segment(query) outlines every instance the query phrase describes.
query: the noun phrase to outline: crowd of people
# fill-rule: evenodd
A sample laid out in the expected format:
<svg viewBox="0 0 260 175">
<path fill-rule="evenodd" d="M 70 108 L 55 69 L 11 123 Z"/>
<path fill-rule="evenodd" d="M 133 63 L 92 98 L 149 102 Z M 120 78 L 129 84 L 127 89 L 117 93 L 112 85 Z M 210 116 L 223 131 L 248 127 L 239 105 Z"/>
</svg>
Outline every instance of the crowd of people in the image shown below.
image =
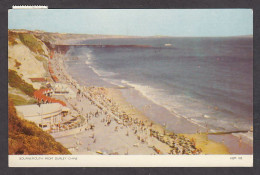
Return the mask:
<svg viewBox="0 0 260 175">
<path fill-rule="evenodd" d="M 64 68 L 63 61 L 62 59 L 53 58 L 51 61 L 53 66 L 53 71 L 59 78 L 60 82 L 69 84 L 73 90 L 77 92 L 76 99 L 66 99 L 68 106 L 72 108 L 77 114 L 82 116 L 86 119 L 82 127 L 84 132 L 93 131 L 95 128 L 95 124 L 92 119 L 99 120 L 101 124 L 102 122 L 104 127 L 113 127 L 114 132 L 120 132 L 120 129 L 125 132 L 125 136 L 128 137 L 134 135 L 138 139 L 139 143 L 132 145 L 137 148 L 139 144 L 146 144 L 153 149 L 155 154 L 200 154 L 201 150 L 196 148 L 196 143 L 193 141 L 191 141 L 183 136 L 175 134 L 169 131 L 162 127 L 158 127 L 158 124 L 154 124 L 153 122 L 148 119 L 143 119 L 134 114 L 130 114 L 126 111 L 115 101 L 111 98 L 108 97 L 108 90 L 103 87 L 89 87 L 81 86 L 68 74 Z M 84 106 L 81 105 L 83 101 L 87 103 L 88 101 L 93 107 L 93 111 L 85 109 L 84 110 Z M 160 142 L 168 147 L 167 152 L 165 150 L 160 150 L 160 146 L 156 145 L 157 141 Z M 89 137 L 93 139 L 93 143 L 95 143 L 97 138 L 93 132 Z M 121 129 L 126 128 L 123 130 Z"/>
</svg>

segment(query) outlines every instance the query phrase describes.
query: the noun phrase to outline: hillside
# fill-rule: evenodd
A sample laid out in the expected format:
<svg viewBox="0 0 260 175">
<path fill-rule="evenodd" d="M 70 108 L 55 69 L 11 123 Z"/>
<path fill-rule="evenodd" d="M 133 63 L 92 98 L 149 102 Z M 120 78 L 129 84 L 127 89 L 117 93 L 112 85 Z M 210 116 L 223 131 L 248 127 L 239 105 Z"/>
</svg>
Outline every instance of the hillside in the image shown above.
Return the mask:
<svg viewBox="0 0 260 175">
<path fill-rule="evenodd" d="M 9 69 L 8 72 L 8 93 L 9 97 L 14 103 L 14 105 L 23 105 L 36 103 L 36 101 L 33 97 L 33 94 L 36 89 L 34 89 L 32 85 L 27 83 L 18 75 L 16 71 Z"/>
<path fill-rule="evenodd" d="M 32 122 L 30 122 L 26 120 L 21 119 L 18 117 L 12 101 L 8 98 L 8 143 L 9 147 L 8 151 L 9 155 L 18 154 L 35 155 L 39 155 L 62 154 L 70 154 L 70 152 L 64 147 L 59 143 L 55 141 L 55 139 L 47 133 L 38 127 Z"/>
<path fill-rule="evenodd" d="M 46 45 L 33 34 L 27 31 L 22 31 L 16 32 L 9 30 L 8 33 L 8 73 L 13 79 L 9 79 L 8 86 L 8 92 L 9 96 L 13 101 L 15 105 L 31 104 L 36 102 L 33 97 L 33 91 L 42 87 L 43 84 L 36 82 L 32 82 L 30 78 L 49 77 L 48 69 L 47 64 L 48 64 L 49 50 Z M 15 81 L 19 80 L 20 84 Z M 28 91 L 32 91 L 31 93 L 27 93 Z"/>
<path fill-rule="evenodd" d="M 43 41 L 39 39 L 32 33 L 28 31 L 18 31 L 16 32 L 8 30 L 8 35 L 8 136 L 9 154 L 27 154 L 31 155 L 56 154 L 71 154 L 68 150 L 55 140 L 52 136 L 45 132 L 34 123 L 20 118 L 17 115 L 14 105 L 24 105 L 37 103 L 33 96 L 34 91 L 46 85 L 44 83 L 36 82 L 32 82 L 30 78 L 46 78 L 50 77 L 48 69 L 48 58 L 50 54 L 50 51 Z"/>
</svg>

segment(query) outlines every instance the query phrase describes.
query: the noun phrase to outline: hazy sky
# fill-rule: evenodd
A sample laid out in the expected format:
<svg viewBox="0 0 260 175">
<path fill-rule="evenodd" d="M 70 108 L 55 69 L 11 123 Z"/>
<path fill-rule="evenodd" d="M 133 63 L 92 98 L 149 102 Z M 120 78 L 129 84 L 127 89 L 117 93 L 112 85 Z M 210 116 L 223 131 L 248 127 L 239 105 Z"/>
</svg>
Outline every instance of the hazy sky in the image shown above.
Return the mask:
<svg viewBox="0 0 260 175">
<path fill-rule="evenodd" d="M 109 10 L 89 9 L 81 10 L 77 9 L 73 10 L 48 9 L 39 9 L 35 10 L 23 9 L 17 9 L 13 10 L 9 10 L 9 20 L 8 29 L 17 29 L 42 30 L 50 32 L 73 33 L 96 34 L 138 35 L 143 36 L 161 35 L 176 36 L 226 36 L 249 35 L 253 35 L 253 11 L 250 9 L 202 9 L 188 10 L 166 9 L 146 10 L 142 9 L 130 10 L 116 10 L 111 9 Z"/>
</svg>

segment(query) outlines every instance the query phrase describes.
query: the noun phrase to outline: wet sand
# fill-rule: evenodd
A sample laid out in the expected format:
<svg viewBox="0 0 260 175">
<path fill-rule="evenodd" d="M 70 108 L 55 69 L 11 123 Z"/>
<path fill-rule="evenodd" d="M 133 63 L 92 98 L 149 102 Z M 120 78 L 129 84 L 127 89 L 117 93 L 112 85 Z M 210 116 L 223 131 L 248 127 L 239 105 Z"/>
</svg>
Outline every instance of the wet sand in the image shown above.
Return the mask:
<svg viewBox="0 0 260 175">
<path fill-rule="evenodd" d="M 253 145 L 249 143 L 247 143 L 245 139 L 245 141 L 240 141 L 240 139 L 238 137 L 234 136 L 231 134 L 224 134 L 222 135 L 208 135 L 208 138 L 217 142 L 221 142 L 225 144 L 229 150 L 231 154 L 253 154 Z"/>
<path fill-rule="evenodd" d="M 166 129 L 170 130 L 175 133 L 191 133 L 195 133 L 198 131 L 206 132 L 206 129 L 189 122 L 185 119 L 180 117 L 178 117 L 172 114 L 166 109 L 156 104 L 149 100 L 136 90 L 132 88 L 129 89 L 123 89 L 119 91 L 121 91 L 123 96 L 126 100 L 128 102 L 133 105 L 152 120 L 160 124 L 161 125 L 165 125 Z"/>
</svg>

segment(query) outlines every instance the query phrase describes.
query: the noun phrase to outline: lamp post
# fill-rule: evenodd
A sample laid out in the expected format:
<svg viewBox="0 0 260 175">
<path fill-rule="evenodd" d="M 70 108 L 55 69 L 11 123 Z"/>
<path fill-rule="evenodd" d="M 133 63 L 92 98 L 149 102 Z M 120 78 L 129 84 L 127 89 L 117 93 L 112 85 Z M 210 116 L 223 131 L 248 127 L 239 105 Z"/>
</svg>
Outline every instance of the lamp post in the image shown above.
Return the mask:
<svg viewBox="0 0 260 175">
<path fill-rule="evenodd" d="M 43 123 L 42 110 L 40 106 L 41 106 L 40 103 L 38 104 L 40 109 L 38 113 L 40 115 L 41 121 L 41 128 L 43 128 Z"/>
</svg>

